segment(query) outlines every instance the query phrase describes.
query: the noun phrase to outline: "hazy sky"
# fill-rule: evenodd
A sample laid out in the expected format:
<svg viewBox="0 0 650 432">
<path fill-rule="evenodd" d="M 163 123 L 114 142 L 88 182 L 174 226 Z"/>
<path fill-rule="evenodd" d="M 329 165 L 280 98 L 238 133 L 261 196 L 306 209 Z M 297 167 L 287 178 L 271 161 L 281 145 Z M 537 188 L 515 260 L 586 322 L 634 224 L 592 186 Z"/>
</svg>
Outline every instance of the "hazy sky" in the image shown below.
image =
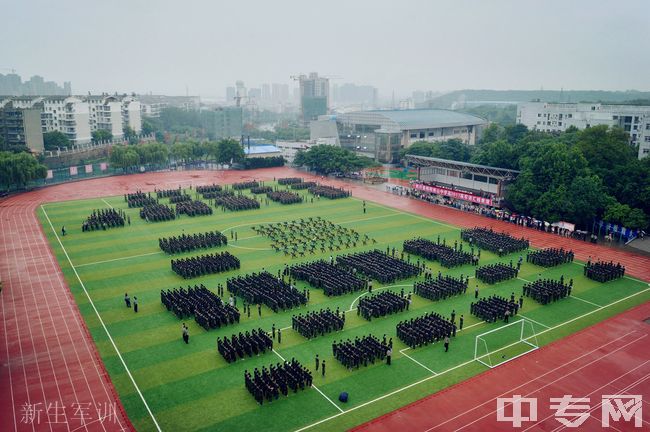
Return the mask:
<svg viewBox="0 0 650 432">
<path fill-rule="evenodd" d="M 650 0 L 621 0 L 614 2 L 599 0 L 477 0 L 429 1 L 404 0 L 290 1 L 276 0 L 182 1 L 100 0 L 65 1 L 0 0 L 0 73 L 9 73 L 5 68 L 13 68 L 26 79 L 35 73 L 58 82 L 69 80 L 75 93 L 109 91 L 185 94 L 186 85 L 192 95 L 219 96 L 239 78 L 252 88 L 266 82 L 291 83 L 290 75 L 312 71 L 341 77 L 338 83 L 374 84 L 385 98 L 394 90 L 400 95 L 415 89 L 446 90 L 473 88 L 508 89 L 629 89 L 650 90 Z"/>
</svg>

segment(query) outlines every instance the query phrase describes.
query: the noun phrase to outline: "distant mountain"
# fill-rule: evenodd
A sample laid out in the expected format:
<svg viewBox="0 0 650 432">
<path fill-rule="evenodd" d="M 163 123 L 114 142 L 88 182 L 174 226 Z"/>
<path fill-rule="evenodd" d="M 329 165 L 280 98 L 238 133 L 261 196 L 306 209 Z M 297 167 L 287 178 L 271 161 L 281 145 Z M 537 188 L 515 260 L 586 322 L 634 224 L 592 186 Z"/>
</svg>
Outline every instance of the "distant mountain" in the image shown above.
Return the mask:
<svg viewBox="0 0 650 432">
<path fill-rule="evenodd" d="M 592 102 L 615 103 L 623 103 L 635 100 L 650 100 L 650 92 L 645 92 L 633 90 L 627 91 L 576 90 L 472 90 L 471 89 L 454 91 L 426 101 L 425 106 L 431 108 L 450 108 L 468 103 L 475 105 L 482 103 L 526 102 L 537 100 L 548 102 Z"/>
</svg>

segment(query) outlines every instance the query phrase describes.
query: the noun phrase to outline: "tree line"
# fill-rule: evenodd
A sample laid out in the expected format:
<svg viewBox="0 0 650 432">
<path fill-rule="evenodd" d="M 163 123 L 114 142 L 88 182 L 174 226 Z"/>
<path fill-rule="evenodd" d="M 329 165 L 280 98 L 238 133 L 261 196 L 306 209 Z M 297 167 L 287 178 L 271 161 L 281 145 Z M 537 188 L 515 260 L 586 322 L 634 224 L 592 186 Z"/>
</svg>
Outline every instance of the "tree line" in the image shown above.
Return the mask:
<svg viewBox="0 0 650 432">
<path fill-rule="evenodd" d="M 223 139 L 219 141 L 210 141 L 200 142 L 196 141 L 178 142 L 170 146 L 156 142 L 133 145 L 115 145 L 111 148 L 109 160 L 112 167 L 127 170 L 143 165 L 158 165 L 173 162 L 183 164 L 188 164 L 200 162 L 211 162 L 226 164 L 241 162 L 244 158 L 244 151 L 238 141 L 230 139 Z"/>
<path fill-rule="evenodd" d="M 0 183 L 6 191 L 13 187 L 20 189 L 25 187 L 28 183 L 34 180 L 46 178 L 47 172 L 47 167 L 43 165 L 32 155 L 26 152 L 20 152 L 16 153 L 12 152 L 0 151 Z"/>
<path fill-rule="evenodd" d="M 328 174 L 338 172 L 346 173 L 358 171 L 364 168 L 375 167 L 381 165 L 367 157 L 357 155 L 351 151 L 340 147 L 328 145 L 316 145 L 307 150 L 299 150 L 296 154 L 294 161 L 294 165 L 299 166 L 305 166 L 312 170 L 322 174 Z"/>
</svg>

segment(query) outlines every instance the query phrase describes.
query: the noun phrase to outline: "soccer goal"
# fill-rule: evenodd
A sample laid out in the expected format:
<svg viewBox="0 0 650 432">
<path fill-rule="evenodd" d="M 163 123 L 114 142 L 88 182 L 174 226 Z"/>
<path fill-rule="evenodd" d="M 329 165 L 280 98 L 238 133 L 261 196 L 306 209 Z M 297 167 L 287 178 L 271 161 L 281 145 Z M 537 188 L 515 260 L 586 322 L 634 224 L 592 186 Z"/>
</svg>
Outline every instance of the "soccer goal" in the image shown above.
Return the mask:
<svg viewBox="0 0 650 432">
<path fill-rule="evenodd" d="M 530 352 L 539 348 L 536 331 L 532 322 L 525 319 L 521 319 L 508 324 L 481 334 L 476 336 L 475 343 L 475 360 L 490 368 L 493 368 Z"/>
</svg>

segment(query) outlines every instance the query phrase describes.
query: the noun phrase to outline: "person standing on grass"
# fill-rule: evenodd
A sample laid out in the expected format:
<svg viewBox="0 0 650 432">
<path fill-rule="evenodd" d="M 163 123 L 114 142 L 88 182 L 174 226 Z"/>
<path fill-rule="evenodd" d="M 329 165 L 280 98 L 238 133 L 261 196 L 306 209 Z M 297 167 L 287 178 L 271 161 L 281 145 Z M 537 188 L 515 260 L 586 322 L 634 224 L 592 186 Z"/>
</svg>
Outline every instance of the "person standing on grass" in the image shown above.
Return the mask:
<svg viewBox="0 0 650 432">
<path fill-rule="evenodd" d="M 276 329 L 275 324 L 272 324 L 272 338 L 275 339 L 276 335 Z"/>
<path fill-rule="evenodd" d="M 386 363 L 389 367 L 391 365 L 391 361 L 392 351 L 389 347 L 386 353 Z"/>
<path fill-rule="evenodd" d="M 138 311 L 138 301 L 136 296 L 134 296 L 133 302 L 134 312 L 137 313 Z"/>
<path fill-rule="evenodd" d="M 463 329 L 464 319 L 463 315 L 461 314 L 460 318 L 459 319 L 459 329 L 461 330 Z"/>
<path fill-rule="evenodd" d="M 479 293 L 479 289 L 478 284 L 476 284 L 475 291 L 475 299 L 478 299 Z"/>
<path fill-rule="evenodd" d="M 127 308 L 130 308 L 131 306 L 131 300 L 128 294 L 129 293 L 125 293 L 124 300 Z"/>
<path fill-rule="evenodd" d="M 257 308 L 258 306 L 258 314 L 260 318 L 262 315 L 262 311 L 261 304 L 258 303 Z"/>
<path fill-rule="evenodd" d="M 317 371 L 319 370 L 319 366 L 320 362 L 318 354 L 316 354 L 315 361 L 315 370 Z"/>
<path fill-rule="evenodd" d="M 322 373 L 322 377 L 325 377 L 326 371 L 325 359 L 324 361 L 323 359 L 321 366 Z"/>
<path fill-rule="evenodd" d="M 278 344 L 281 344 L 281 340 L 282 338 L 281 334 L 281 330 L 279 327 L 278 332 Z"/>
<path fill-rule="evenodd" d="M 449 346 L 450 341 L 449 336 L 445 336 L 444 343 L 445 352 L 448 352 Z"/>
<path fill-rule="evenodd" d="M 66 231 L 65 226 L 62 226 L 61 232 L 62 230 L 62 236 L 65 236 L 66 235 Z"/>
<path fill-rule="evenodd" d="M 182 337 L 183 341 L 187 344 L 189 343 L 189 330 L 185 323 L 183 323 L 182 328 Z"/>
</svg>

